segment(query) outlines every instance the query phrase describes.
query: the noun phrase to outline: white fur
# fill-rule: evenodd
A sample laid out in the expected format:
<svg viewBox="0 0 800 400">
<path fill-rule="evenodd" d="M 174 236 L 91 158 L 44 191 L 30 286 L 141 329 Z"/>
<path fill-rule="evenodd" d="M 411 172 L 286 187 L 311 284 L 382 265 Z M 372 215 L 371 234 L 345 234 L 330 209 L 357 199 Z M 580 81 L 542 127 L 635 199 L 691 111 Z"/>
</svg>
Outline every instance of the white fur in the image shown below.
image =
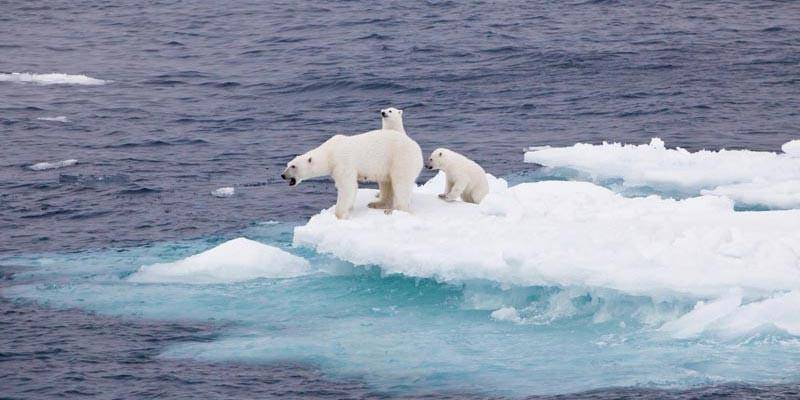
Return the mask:
<svg viewBox="0 0 800 400">
<path fill-rule="evenodd" d="M 336 185 L 338 194 L 335 212 L 337 218 L 346 219 L 354 204 L 359 181 L 379 182 L 380 192 L 379 200 L 369 204 L 369 207 L 385 209 L 387 213 L 394 209 L 406 211 L 410 210 L 411 191 L 423 165 L 422 153 L 419 145 L 405 134 L 397 131 L 380 129 L 353 136 L 336 135 L 318 147 L 293 159 L 288 165 L 281 177 L 297 184 L 306 179 L 331 175 Z"/>
<path fill-rule="evenodd" d="M 489 186 L 485 171 L 480 165 L 466 157 L 453 151 L 444 148 L 440 148 L 433 151 L 428 160 L 428 166 L 432 169 L 438 169 L 444 171 L 446 175 L 446 184 L 444 193 L 440 194 L 439 197 L 447 201 L 454 201 L 460 198 L 466 202 L 479 204 L 489 191 Z"/>
<path fill-rule="evenodd" d="M 382 122 L 382 129 L 388 129 L 395 130 L 402 133 L 407 134 L 404 128 L 402 114 L 403 116 L 403 110 L 398 109 L 391 107 L 389 108 L 381 110 Z"/>
</svg>

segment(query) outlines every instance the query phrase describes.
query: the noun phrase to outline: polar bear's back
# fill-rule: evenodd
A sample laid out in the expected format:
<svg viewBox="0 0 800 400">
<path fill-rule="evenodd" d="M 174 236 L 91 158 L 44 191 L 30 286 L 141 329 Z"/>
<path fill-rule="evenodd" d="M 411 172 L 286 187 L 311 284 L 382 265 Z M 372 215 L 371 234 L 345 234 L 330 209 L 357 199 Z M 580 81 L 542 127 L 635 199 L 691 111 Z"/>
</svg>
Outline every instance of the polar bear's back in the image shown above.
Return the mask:
<svg viewBox="0 0 800 400">
<path fill-rule="evenodd" d="M 379 129 L 356 135 L 344 137 L 337 146 L 341 150 L 337 152 L 350 161 L 360 176 L 364 176 L 372 180 L 386 180 L 390 174 L 409 174 L 416 178 L 422 168 L 423 163 L 421 149 L 416 142 L 405 134 L 392 130 Z"/>
</svg>

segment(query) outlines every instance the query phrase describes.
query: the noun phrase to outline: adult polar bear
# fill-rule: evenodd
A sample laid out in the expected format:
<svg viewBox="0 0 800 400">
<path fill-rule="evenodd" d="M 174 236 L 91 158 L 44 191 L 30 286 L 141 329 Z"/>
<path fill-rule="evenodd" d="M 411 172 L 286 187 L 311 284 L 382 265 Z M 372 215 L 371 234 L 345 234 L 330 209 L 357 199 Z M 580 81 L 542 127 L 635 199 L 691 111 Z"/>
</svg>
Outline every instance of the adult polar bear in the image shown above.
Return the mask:
<svg viewBox="0 0 800 400">
<path fill-rule="evenodd" d="M 378 182 L 381 188 L 379 200 L 369 203 L 369 207 L 385 209 L 387 214 L 394 210 L 409 211 L 413 186 L 423 166 L 422 152 L 418 144 L 403 132 L 392 129 L 380 129 L 353 136 L 335 135 L 318 147 L 290 161 L 281 177 L 289 182 L 290 187 L 299 184 L 302 180 L 329 175 L 333 178 L 337 189 L 336 218 L 346 219 L 355 202 L 359 179 Z"/>
</svg>

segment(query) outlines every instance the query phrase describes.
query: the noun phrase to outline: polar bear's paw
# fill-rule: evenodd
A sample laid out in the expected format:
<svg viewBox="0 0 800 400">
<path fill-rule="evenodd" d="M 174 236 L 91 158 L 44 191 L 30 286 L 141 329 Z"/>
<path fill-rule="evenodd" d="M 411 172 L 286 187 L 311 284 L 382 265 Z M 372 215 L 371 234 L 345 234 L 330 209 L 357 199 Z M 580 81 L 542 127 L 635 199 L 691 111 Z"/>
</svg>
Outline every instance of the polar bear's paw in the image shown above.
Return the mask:
<svg viewBox="0 0 800 400">
<path fill-rule="evenodd" d="M 369 208 L 378 209 L 388 209 L 392 208 L 385 202 L 381 201 L 376 201 L 374 202 L 367 203 Z"/>
</svg>

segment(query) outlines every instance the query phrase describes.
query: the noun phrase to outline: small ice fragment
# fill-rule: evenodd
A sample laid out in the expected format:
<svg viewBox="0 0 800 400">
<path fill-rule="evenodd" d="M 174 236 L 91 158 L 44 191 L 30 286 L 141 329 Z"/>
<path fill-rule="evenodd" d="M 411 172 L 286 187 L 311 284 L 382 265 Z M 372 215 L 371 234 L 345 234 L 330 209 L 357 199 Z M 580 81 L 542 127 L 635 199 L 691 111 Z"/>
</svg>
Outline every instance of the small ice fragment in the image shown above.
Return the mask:
<svg viewBox="0 0 800 400">
<path fill-rule="evenodd" d="M 0 82 L 33 83 L 44 85 L 59 84 L 88 85 L 102 85 L 110 81 L 101 80 L 84 75 L 75 75 L 60 73 L 54 73 L 40 74 L 11 72 L 13 73 L 0 73 Z"/>
<path fill-rule="evenodd" d="M 215 190 L 211 192 L 212 195 L 219 198 L 232 197 L 235 193 L 235 191 L 234 187 L 223 187 Z"/>
<path fill-rule="evenodd" d="M 66 116 L 59 116 L 55 117 L 43 117 L 35 118 L 38 120 L 45 121 L 60 122 L 64 123 L 69 122 L 69 121 Z"/>
<path fill-rule="evenodd" d="M 491 318 L 498 321 L 506 321 L 516 323 L 521 323 L 522 319 L 519 315 L 517 310 L 513 307 L 502 307 L 502 308 L 495 310 L 490 315 Z"/>
<path fill-rule="evenodd" d="M 42 162 L 31 165 L 28 168 L 32 170 L 37 171 L 53 169 L 61 168 L 74 165 L 78 162 L 76 159 L 69 159 L 56 162 Z"/>
</svg>

